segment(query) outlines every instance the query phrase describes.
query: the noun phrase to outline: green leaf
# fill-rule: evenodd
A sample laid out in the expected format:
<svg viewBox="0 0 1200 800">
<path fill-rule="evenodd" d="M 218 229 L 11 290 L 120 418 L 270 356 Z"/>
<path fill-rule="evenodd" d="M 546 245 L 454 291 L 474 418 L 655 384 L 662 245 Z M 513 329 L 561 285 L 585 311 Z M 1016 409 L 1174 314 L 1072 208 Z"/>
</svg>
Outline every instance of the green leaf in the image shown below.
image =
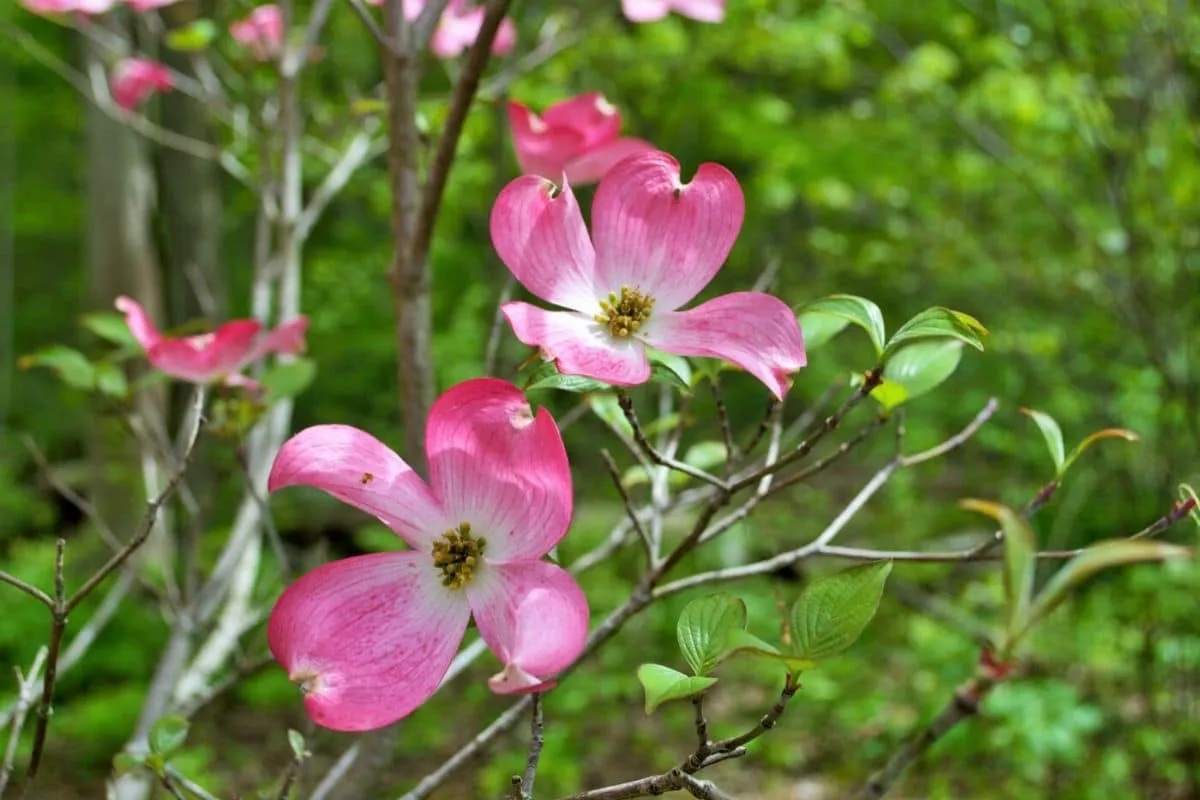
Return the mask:
<svg viewBox="0 0 1200 800">
<path fill-rule="evenodd" d="M 1064 441 L 1060 426 L 1049 414 L 1026 408 L 1022 408 L 1018 410 L 1032 419 L 1041 431 L 1055 466 L 1056 476 L 1061 476 L 1065 470 L 1065 448 Z"/>
<path fill-rule="evenodd" d="M 917 341 L 900 348 L 886 364 L 882 373 L 884 382 L 871 394 L 889 411 L 899 405 L 931 391 L 952 375 L 961 360 L 963 346 L 960 341 L 948 339 Z"/>
<path fill-rule="evenodd" d="M 656 350 L 651 348 L 647 348 L 647 355 L 651 365 L 651 382 L 664 383 L 680 388 L 684 392 L 690 394 L 692 386 L 693 372 L 689 363 L 684 357 Z"/>
<path fill-rule="evenodd" d="M 218 32 L 217 27 L 210 19 L 198 19 L 185 26 L 170 31 L 166 34 L 165 41 L 168 47 L 179 52 L 200 52 L 206 49 L 216 37 Z"/>
<path fill-rule="evenodd" d="M 266 370 L 259 380 L 266 391 L 265 400 L 269 405 L 281 400 L 296 397 L 310 386 L 316 375 L 316 364 L 312 359 L 299 358 L 294 361 L 284 364 L 277 364 Z"/>
<path fill-rule="evenodd" d="M 120 752 L 115 755 L 113 759 L 114 775 L 119 777 L 143 765 L 144 761 L 144 757 L 128 752 Z"/>
<path fill-rule="evenodd" d="M 580 376 L 562 374 L 555 371 L 550 374 L 537 378 L 526 386 L 526 391 L 543 390 L 556 390 L 577 393 L 599 392 L 611 389 L 609 385 L 602 382 Z"/>
<path fill-rule="evenodd" d="M 1075 461 L 1095 442 L 1105 439 L 1117 438 L 1129 441 L 1135 442 L 1140 440 L 1139 434 L 1129 430 L 1112 428 L 1098 431 L 1086 437 L 1066 458 L 1060 470 L 1060 475 L 1066 472 Z"/>
<path fill-rule="evenodd" d="M 614 394 L 592 394 L 588 399 L 589 406 L 596 415 L 617 434 L 628 441 L 633 441 L 633 428 L 620 407 L 619 402 Z"/>
<path fill-rule="evenodd" d="M 95 312 L 81 316 L 81 325 L 99 338 L 121 347 L 134 349 L 140 347 L 130 331 L 123 315 L 113 312 Z"/>
<path fill-rule="evenodd" d="M 1070 591 L 1101 570 L 1127 564 L 1192 557 L 1191 549 L 1148 539 L 1119 539 L 1097 543 L 1070 560 L 1046 583 L 1032 605 L 1027 630 L 1033 627 L 1065 600 Z"/>
<path fill-rule="evenodd" d="M 815 668 L 816 662 L 786 653 L 781 653 L 778 649 L 755 636 L 747 631 L 734 629 L 729 632 L 725 642 L 725 646 L 720 655 L 718 661 L 723 661 L 728 658 L 745 655 L 763 658 L 782 664 L 788 671 L 794 674 Z"/>
<path fill-rule="evenodd" d="M 712 677 L 690 676 L 668 667 L 656 664 L 642 664 L 637 671 L 637 676 L 645 691 L 645 709 L 647 714 L 651 714 L 661 704 L 668 701 L 688 698 L 702 692 L 716 683 L 717 679 Z"/>
<path fill-rule="evenodd" d="M 903 343 L 926 338 L 947 338 L 956 339 L 983 351 L 981 336 L 987 335 L 987 330 L 974 318 L 964 313 L 941 307 L 933 307 L 918 314 L 903 325 L 891 338 L 881 354 L 880 361 L 885 364 L 899 349 Z"/>
<path fill-rule="evenodd" d="M 21 358 L 17 364 L 23 371 L 35 367 L 45 367 L 55 372 L 62 381 L 73 388 L 91 391 L 96 385 L 95 367 L 81 352 L 61 345 L 52 345 Z"/>
<path fill-rule="evenodd" d="M 797 309 L 798 318 L 819 314 L 843 320 L 857 325 L 867 332 L 877 353 L 881 352 L 884 346 L 885 330 L 882 314 L 877 305 L 871 301 L 861 297 L 844 294 L 835 294 L 806 304 Z M 827 336 L 831 337 L 838 331 L 834 331 Z M 806 346 L 815 346 L 809 344 L 806 338 Z"/>
<path fill-rule="evenodd" d="M 189 722 L 180 715 L 168 715 L 157 720 L 153 725 L 149 733 L 149 745 L 152 753 L 164 757 L 168 757 L 179 749 L 184 744 L 188 732 Z"/>
<path fill-rule="evenodd" d="M 974 499 L 966 499 L 959 502 L 960 507 L 988 515 L 1000 523 L 1003 532 L 1005 589 L 1009 612 L 1008 631 L 1010 643 L 1028 623 L 1036 568 L 1037 541 L 1033 531 L 1025 521 L 1009 507 L 997 503 Z"/>
<path fill-rule="evenodd" d="M 129 387 L 123 371 L 119 366 L 110 362 L 103 361 L 94 364 L 94 371 L 96 387 L 99 391 L 109 397 L 120 398 L 128 397 Z"/>
<path fill-rule="evenodd" d="M 797 319 L 800 326 L 806 351 L 810 352 L 822 346 L 847 327 L 850 323 L 849 319 L 819 312 L 804 311 L 798 314 Z"/>
<path fill-rule="evenodd" d="M 728 593 L 717 593 L 691 601 L 682 611 L 677 624 L 677 640 L 683 656 L 696 675 L 704 675 L 715 666 L 724 649 L 727 636 L 732 630 L 745 630 L 747 623 L 747 610 L 745 604 L 740 598 Z"/>
<path fill-rule="evenodd" d="M 877 611 L 885 583 L 893 565 L 889 560 L 856 566 L 835 574 L 816 579 L 804 590 L 792 609 L 791 626 L 794 643 L 792 647 L 793 654 L 814 661 L 821 661 L 840 653 L 852 645 L 860 636 Z"/>
</svg>

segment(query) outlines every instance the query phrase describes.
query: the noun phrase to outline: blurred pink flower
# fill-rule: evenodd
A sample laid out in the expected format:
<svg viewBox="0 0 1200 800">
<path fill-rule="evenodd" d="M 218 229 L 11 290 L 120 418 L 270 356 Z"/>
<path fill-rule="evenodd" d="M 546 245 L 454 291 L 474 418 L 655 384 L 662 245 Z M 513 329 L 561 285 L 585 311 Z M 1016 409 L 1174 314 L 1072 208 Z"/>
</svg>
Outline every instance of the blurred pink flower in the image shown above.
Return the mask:
<svg viewBox="0 0 1200 800">
<path fill-rule="evenodd" d="M 673 11 L 678 14 L 700 21 L 718 23 L 724 20 L 725 0 L 622 0 L 623 11 L 626 18 L 635 23 L 655 21 L 663 18 Z"/>
<path fill-rule="evenodd" d="M 578 186 L 596 183 L 615 164 L 629 156 L 654 150 L 653 146 L 639 139 L 619 137 L 621 119 L 618 110 L 598 92 L 591 92 L 551 105 L 540 117 L 525 106 L 511 101 L 508 106 L 508 116 L 518 163 L 524 173 L 538 175 L 557 182 L 565 175 L 569 182 Z"/>
<path fill-rule="evenodd" d="M 284 37 L 282 14 L 278 4 L 267 4 L 255 8 L 247 18 L 230 23 L 229 31 L 232 38 L 245 47 L 260 61 L 272 60 L 278 56 Z"/>
<path fill-rule="evenodd" d="M 781 399 L 789 387 L 789 375 L 807 364 L 802 335 L 795 314 L 779 299 L 756 291 L 723 295 L 686 311 L 677 311 L 710 283 L 728 256 L 744 219 L 744 197 L 735 176 L 719 164 L 703 163 L 690 183 L 682 183 L 678 163 L 666 153 L 655 152 L 622 160 L 602 178 L 592 204 L 592 233 L 590 238 L 569 184 L 559 189 L 543 178 L 528 176 L 514 180 L 500 192 L 490 216 L 491 239 L 501 259 L 520 282 L 535 295 L 568 311 L 547 311 L 524 302 L 507 302 L 501 308 L 521 343 L 541 348 L 562 373 L 585 376 L 614 385 L 639 385 L 651 377 L 645 346 L 680 355 L 720 358 L 749 371 Z"/>
<path fill-rule="evenodd" d="M 482 638 L 505 666 L 488 684 L 499 694 L 549 689 L 551 677 L 576 660 L 586 640 L 589 612 L 585 596 L 569 572 L 542 559 L 566 534 L 572 516 L 572 482 L 566 454 L 556 423 L 544 407 L 534 414 L 521 391 L 505 381 L 482 377 L 454 385 L 433 404 L 425 433 L 430 482 L 423 481 L 400 457 L 371 435 L 347 425 L 323 425 L 305 429 L 286 442 L 276 457 L 269 480 L 270 492 L 294 485 L 314 486 L 375 516 L 408 544 L 410 549 L 353 557 L 325 564 L 291 584 L 277 601 L 269 620 L 268 639 L 272 654 L 304 692 L 306 710 L 316 723 L 335 730 L 358 731 L 382 727 L 408 715 L 434 693 L 456 653 L 472 613 Z"/>
<path fill-rule="evenodd" d="M 156 91 L 166 91 L 173 88 L 173 79 L 169 69 L 159 62 L 140 58 L 126 58 L 117 63 L 113 69 L 110 78 L 110 89 L 114 100 L 122 109 L 133 110 Z"/>
<path fill-rule="evenodd" d="M 467 0 L 450 0 L 435 29 L 430 43 L 431 51 L 440 58 L 447 59 L 456 57 L 473 44 L 481 29 L 486 10 L 483 6 L 473 4 Z M 516 28 L 511 19 L 505 18 L 501 23 L 491 49 L 494 54 L 503 55 L 511 51 L 515 45 L 517 38 Z M 411 22 L 418 17 L 425 6 L 427 0 L 404 0 L 403 6 L 405 18 Z M 381 5 L 384 0 L 367 0 L 371 5 Z"/>
<path fill-rule="evenodd" d="M 254 386 L 254 382 L 240 374 L 245 367 L 271 353 L 298 354 L 304 350 L 307 317 L 299 317 L 283 324 L 263 336 L 261 323 L 252 319 L 238 320 L 225 323 L 212 333 L 181 338 L 163 337 L 139 303 L 123 295 L 115 300 L 115 308 L 125 314 L 130 332 L 144 350 L 151 365 L 156 369 L 175 378 L 194 383 L 211 383 L 221 381 L 231 385 Z"/>
<path fill-rule="evenodd" d="M 116 0 L 22 0 L 22 4 L 30 11 L 37 14 L 79 13 L 92 15 L 106 13 L 116 4 Z"/>
<path fill-rule="evenodd" d="M 177 3 L 180 0 L 126 0 L 127 4 L 134 10 L 140 12 L 157 9 Z"/>
</svg>

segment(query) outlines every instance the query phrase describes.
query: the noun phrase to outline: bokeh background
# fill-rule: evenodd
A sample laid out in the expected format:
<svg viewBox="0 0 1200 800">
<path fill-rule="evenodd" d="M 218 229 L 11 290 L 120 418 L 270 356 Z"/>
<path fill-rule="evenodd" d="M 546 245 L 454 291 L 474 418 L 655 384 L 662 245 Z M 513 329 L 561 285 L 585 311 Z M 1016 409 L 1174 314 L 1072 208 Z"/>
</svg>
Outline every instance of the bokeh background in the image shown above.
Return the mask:
<svg viewBox="0 0 1200 800">
<path fill-rule="evenodd" d="M 947 549 L 987 530 L 954 502 L 969 495 L 1024 505 L 1053 474 L 1037 428 L 1016 409 L 1029 406 L 1056 416 L 1070 444 L 1103 427 L 1130 427 L 1141 443 L 1103 442 L 1088 453 L 1034 524 L 1044 547 L 1061 548 L 1134 532 L 1167 511 L 1180 481 L 1197 480 L 1200 401 L 1200 12 L 1187 0 L 877 0 L 730 0 L 726 23 L 708 26 L 677 17 L 636 27 L 623 20 L 616 0 L 514 3 L 524 53 L 552 21 L 576 41 L 510 86 L 507 95 L 538 108 L 583 91 L 601 90 L 623 112 L 626 130 L 676 155 L 688 172 L 705 160 L 728 165 L 747 192 L 747 219 L 735 251 L 708 293 L 747 288 L 769 264 L 778 264 L 775 291 L 792 305 L 842 291 L 879 303 L 891 328 L 932 304 L 974 314 L 991 330 L 985 353 L 968 352 L 954 377 L 905 411 L 908 447 L 928 446 L 962 427 L 994 395 L 1001 410 L 970 444 L 946 458 L 899 474 L 842 537 L 865 547 Z M 118 132 L 11 35 L 18 29 L 70 64 L 80 57 L 76 34 L 5 3 L 0 65 L 0 560 L 8 570 L 48 586 L 55 536 L 67 536 L 76 580 L 106 552 L 87 522 L 49 488 L 20 438 L 28 434 L 67 480 L 91 492 L 118 529 L 142 506 L 137 468 L 112 434 L 105 409 L 40 370 L 19 371 L 18 356 L 57 341 L 97 354 L 108 346 L 79 327 L 79 314 L 109 307 L 116 287 L 155 288 L 172 326 L 199 316 L 186 265 L 201 269 L 224 315 L 248 314 L 254 198 L 211 166 Z M 902 797 L 1186 798 L 1200 796 L 1200 570 L 1138 567 L 1097 579 L 1038 634 L 1020 680 L 997 689 L 982 718 L 954 730 L 896 791 Z M 994 566 L 898 565 L 878 617 L 851 653 L 808 675 L 780 728 L 712 776 L 740 797 L 830 798 L 864 778 L 972 672 L 978 638 L 996 622 L 1003 595 Z M 392 307 L 384 273 L 390 256 L 386 165 L 376 158 L 356 176 L 322 221 L 306 252 L 303 294 L 318 379 L 297 401 L 294 425 L 348 422 L 400 444 Z M 633 670 L 646 659 L 680 666 L 673 642 L 680 597 L 648 613 L 547 699 L 547 741 L 538 786 L 549 796 L 669 768 L 692 746 L 691 709 L 682 703 L 646 717 Z M 489 243 L 486 218 L 497 190 L 517 174 L 499 92 L 472 112 L 433 246 L 435 357 L 440 388 L 479 373 L 504 272 Z M 154 604 L 134 595 L 83 661 L 63 678 L 51 733 L 44 797 L 95 797 L 131 727 L 168 628 Z M 181 766 L 224 796 L 251 796 L 288 762 L 286 727 L 308 731 L 295 689 L 270 664 L 201 714 Z M 311 117 L 308 178 L 323 174 L 320 146 L 335 148 L 375 112 L 360 99 L 381 78 L 372 40 L 349 9 L 339 4 L 303 93 Z M 697 565 L 757 558 L 809 540 L 892 452 L 886 433 L 816 480 L 770 502 Z M 506 706 L 482 681 L 496 666 L 489 655 L 462 681 L 405 721 L 384 786 L 407 787 Z M 316 494 L 296 491 L 271 500 L 279 530 L 298 563 L 394 546 L 379 525 Z M 96 258 L 108 179 L 123 147 L 143 147 L 153 174 L 152 253 L 139 265 Z M 566 559 L 603 537 L 623 512 L 598 453 L 616 442 L 601 421 L 584 414 L 567 432 L 579 496 L 578 522 L 562 547 Z M 852 328 L 813 355 L 787 401 L 793 415 L 873 358 L 867 339 Z M 770 707 L 779 678 L 763 667 L 731 665 L 711 706 L 716 732 L 733 732 Z M 523 737 L 510 735 L 435 797 L 499 797 L 524 760 Z M 13 591 L 2 592 L 0 665 L 28 664 L 47 631 L 44 608 Z M 800 570 L 734 587 L 750 604 L 756 630 L 777 628 L 776 600 L 794 598 L 807 574 L 841 565 L 806 563 Z M 589 573 L 583 583 L 597 615 L 623 600 L 640 566 L 632 551 Z M 216 549 L 239 488 L 232 453 L 209 453 L 210 541 Z M 178 96 L 163 96 L 149 112 L 167 126 L 228 144 L 230 134 Z M 753 380 L 734 374 L 724 384 L 736 428 L 749 434 L 768 398 Z M 450 79 L 435 63 L 421 88 L 430 126 L 438 127 Z M 314 731 L 309 775 L 319 775 L 352 737 Z M 528 354 L 507 332 L 499 352 L 500 374 L 509 374 Z M 696 440 L 716 438 L 711 397 L 698 397 Z M 267 91 L 270 77 L 239 61 L 245 91 Z M 1167 537 L 1192 544 L 1197 530 L 1187 522 Z M 245 6 L 218 2 L 217 18 L 242 16 Z M 545 399 L 561 415 L 578 399 L 564 395 Z"/>
</svg>

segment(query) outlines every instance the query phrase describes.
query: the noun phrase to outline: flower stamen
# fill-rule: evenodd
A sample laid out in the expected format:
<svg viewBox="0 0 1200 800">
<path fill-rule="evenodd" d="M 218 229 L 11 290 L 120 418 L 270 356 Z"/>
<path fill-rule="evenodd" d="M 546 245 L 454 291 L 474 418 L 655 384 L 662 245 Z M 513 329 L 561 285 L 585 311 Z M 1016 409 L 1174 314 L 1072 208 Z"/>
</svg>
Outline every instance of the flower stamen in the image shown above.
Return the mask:
<svg viewBox="0 0 1200 800">
<path fill-rule="evenodd" d="M 601 312 L 593 317 L 598 324 L 607 326 L 612 336 L 619 338 L 626 338 L 636 333 L 650 317 L 655 301 L 654 297 L 642 293 L 639 289 L 621 286 L 620 294 L 610 292 L 607 299 L 600 301 Z"/>
<path fill-rule="evenodd" d="M 461 522 L 458 527 L 447 531 L 433 544 L 432 553 L 435 567 L 440 570 L 442 577 L 442 585 L 452 590 L 458 590 L 469 584 L 473 577 L 475 569 L 486 548 L 487 540 L 483 537 L 475 537 L 471 535 L 471 526 L 469 522 Z"/>
</svg>

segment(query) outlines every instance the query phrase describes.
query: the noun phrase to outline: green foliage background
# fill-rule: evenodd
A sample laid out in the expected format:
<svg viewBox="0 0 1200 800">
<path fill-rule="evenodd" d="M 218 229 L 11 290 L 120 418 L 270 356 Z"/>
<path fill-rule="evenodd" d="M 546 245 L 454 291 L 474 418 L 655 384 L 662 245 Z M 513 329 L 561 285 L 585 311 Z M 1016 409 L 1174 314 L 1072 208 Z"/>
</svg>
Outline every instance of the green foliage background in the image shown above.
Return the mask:
<svg viewBox="0 0 1200 800">
<path fill-rule="evenodd" d="M 777 293 L 794 305 L 838 291 L 867 296 L 881 305 L 891 330 L 928 305 L 946 305 L 976 315 L 991 331 L 985 354 L 969 352 L 950 381 L 906 410 L 907 447 L 928 446 L 960 428 L 994 395 L 1002 411 L 968 446 L 947 458 L 900 474 L 843 537 L 867 546 L 944 549 L 983 529 L 955 500 L 974 495 L 1022 506 L 1053 473 L 1034 425 L 1016 412 L 1023 405 L 1055 415 L 1072 443 L 1100 427 L 1131 427 L 1140 444 L 1104 443 L 1088 453 L 1035 524 L 1043 547 L 1072 547 L 1135 531 L 1166 512 L 1180 480 L 1197 480 L 1195 446 L 1200 437 L 1200 162 L 1197 158 L 1200 13 L 1178 0 L 1100 3 L 1081 0 L 815 2 L 796 0 L 734 0 L 722 26 L 675 18 L 636 27 L 623 21 L 616 0 L 514 4 L 525 48 L 549 15 L 583 32 L 579 42 L 511 85 L 511 96 L 537 108 L 582 91 L 601 90 L 624 112 L 625 130 L 674 153 L 688 172 L 705 160 L 728 165 L 746 189 L 748 213 L 738 246 L 708 294 L 747 287 L 769 263 L 779 262 Z M 1200 793 L 1200 624 L 1196 623 L 1197 569 L 1140 567 L 1099 579 L 1040 631 L 1025 680 L 996 690 L 983 719 L 957 729 L 903 785 L 909 797 L 1193 797 Z M 7 350 L 0 365 L 0 560 L 13 574 L 48 585 L 54 534 L 68 534 L 78 576 L 102 553 L 96 539 L 54 499 L 18 438 L 27 433 L 60 465 L 79 461 L 99 410 L 42 372 L 17 372 L 14 356 L 55 341 L 100 351 L 77 325 L 84 298 L 81 98 L 15 45 L 5 43 L 0 101 L 8 137 L 3 176 L 15 245 L 5 278 Z M 744 796 L 789 797 L 802 780 L 833 788 L 860 780 L 973 669 L 979 627 L 993 624 L 1003 595 L 995 569 L 898 565 L 877 619 L 853 651 L 808 676 L 781 728 L 713 776 Z M 390 253 L 384 162 L 378 159 L 360 173 L 321 223 L 307 252 L 304 295 L 319 378 L 298 403 L 294 426 L 343 421 L 399 442 L 391 305 L 383 276 Z M 549 795 L 670 766 L 691 746 L 690 708 L 670 704 L 646 719 L 633 670 L 645 659 L 680 666 L 672 630 L 683 596 L 633 621 L 623 637 L 547 699 L 548 736 L 539 786 Z M 449 189 L 433 253 L 437 375 L 442 388 L 480 372 L 495 300 L 507 276 L 487 240 L 491 198 L 516 172 L 498 95 L 473 112 Z M 151 604 L 131 604 L 63 684 L 51 737 L 54 796 L 91 796 L 131 726 L 167 627 Z M 266 785 L 288 762 L 287 725 L 306 730 L 295 691 L 272 666 L 201 716 L 186 755 L 189 774 L 226 792 Z M 838 469 L 770 504 L 697 565 L 767 554 L 811 539 L 892 450 L 885 434 Z M 483 685 L 492 661 L 405 722 L 389 782 L 405 787 L 504 707 Z M 361 91 L 380 77 L 368 34 L 339 3 L 322 63 L 305 86 L 307 109 L 324 121 L 347 117 L 350 85 Z M 597 452 L 613 438 L 596 419 L 584 418 L 567 436 L 580 496 L 579 518 L 562 551 L 567 560 L 604 536 L 622 512 Z M 333 554 L 390 546 L 379 530 L 298 493 L 273 500 L 282 532 L 298 551 L 322 540 Z M 852 328 L 812 356 L 788 400 L 793 414 L 873 358 L 865 338 Z M 772 704 L 778 677 L 764 668 L 730 667 L 713 700 L 719 733 L 755 720 Z M 232 182 L 225 187 L 224 259 L 236 315 L 246 314 L 254 201 Z M 24 596 L 5 593 L 0 663 L 27 665 L 45 634 L 45 612 Z M 439 797 L 499 796 L 525 757 L 515 735 Z M 584 585 L 597 616 L 623 599 L 639 567 L 632 553 L 588 575 Z M 751 605 L 752 630 L 777 629 L 776 597 L 794 598 L 802 573 L 735 587 Z M 760 385 L 738 374 L 725 382 L 737 428 L 752 430 L 767 399 Z M 8 4 L 1 14 L 71 61 L 77 44 L 68 32 Z M 429 125 L 439 126 L 449 80 L 435 64 L 424 85 Z M 345 735 L 314 734 L 315 774 L 350 741 Z M 500 363 L 512 370 L 527 353 L 506 333 Z M 1169 538 L 1194 543 L 1196 529 L 1181 524 Z M 712 420 L 710 399 L 698 398 L 696 416 Z M 229 517 L 214 514 L 211 537 Z"/>
</svg>

